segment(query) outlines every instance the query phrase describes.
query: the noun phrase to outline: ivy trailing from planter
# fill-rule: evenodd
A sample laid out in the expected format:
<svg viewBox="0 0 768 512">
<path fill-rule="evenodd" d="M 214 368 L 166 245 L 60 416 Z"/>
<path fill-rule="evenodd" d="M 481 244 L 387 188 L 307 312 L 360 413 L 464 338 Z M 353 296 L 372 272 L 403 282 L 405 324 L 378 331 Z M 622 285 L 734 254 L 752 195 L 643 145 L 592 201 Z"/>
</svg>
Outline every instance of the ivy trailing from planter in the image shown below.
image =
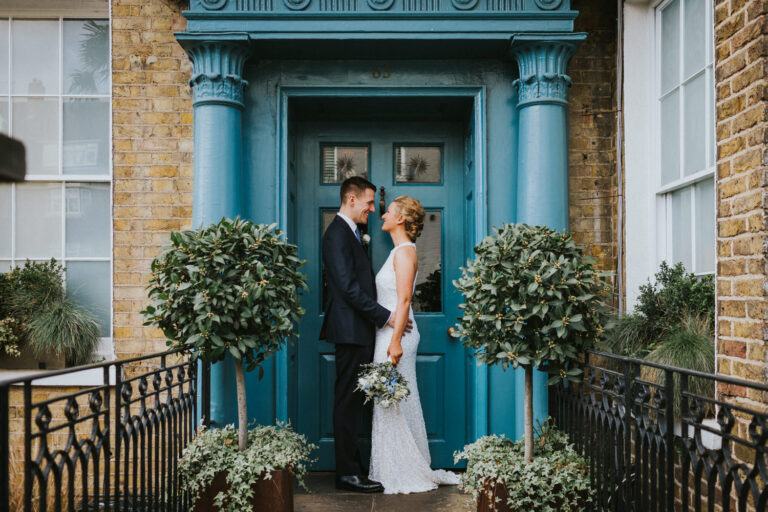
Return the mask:
<svg viewBox="0 0 768 512">
<path fill-rule="evenodd" d="M 594 260 L 586 256 L 568 233 L 555 231 L 545 226 L 531 226 L 522 224 L 505 224 L 474 247 L 475 259 L 470 261 L 454 285 L 464 296 L 463 313 L 454 335 L 461 338 L 464 345 L 476 349 L 475 355 L 480 362 L 490 365 L 501 364 L 503 369 L 523 367 L 525 372 L 525 460 L 531 463 L 533 459 L 533 368 L 546 371 L 550 377 L 547 384 L 553 384 L 565 379 L 578 380 L 581 371 L 569 364 L 593 345 L 603 333 L 609 307 L 602 299 L 611 290 L 602 278 L 605 274 L 594 268 Z"/>
<path fill-rule="evenodd" d="M 142 312 L 148 320 L 144 324 L 159 327 L 168 339 L 170 347 L 188 350 L 193 357 L 212 362 L 222 361 L 229 352 L 235 359 L 238 411 L 238 447 L 243 452 L 247 444 L 247 416 L 244 372 L 258 369 L 260 379 L 263 375 L 263 363 L 283 347 L 289 338 L 297 336 L 294 327 L 305 311 L 300 305 L 299 290 L 307 290 L 306 277 L 298 270 L 306 262 L 299 259 L 296 246 L 287 242 L 276 225 L 255 224 L 239 218 L 225 219 L 197 231 L 171 232 L 171 244 L 152 262 L 148 293 L 153 302 Z"/>
<path fill-rule="evenodd" d="M 280 424 L 276 426 L 260 426 L 248 431 L 248 445 L 245 451 L 238 450 L 237 432 L 231 424 L 220 429 L 205 429 L 200 431 L 185 449 L 182 458 L 179 462 L 179 471 L 182 487 L 189 492 L 193 502 L 197 501 L 218 474 L 226 474 L 227 493 L 218 493 L 214 499 L 214 504 L 221 510 L 236 512 L 251 509 L 250 501 L 253 486 L 261 479 L 266 477 L 276 470 L 288 470 L 295 475 L 299 485 L 307 489 L 302 477 L 306 474 L 308 464 L 312 462 L 309 455 L 317 446 L 307 443 L 306 437 L 293 431 L 290 425 Z"/>
<path fill-rule="evenodd" d="M 588 465 L 569 443 L 566 434 L 555 429 L 550 420 L 537 430 L 538 455 L 531 464 L 524 461 L 524 443 L 495 435 L 484 436 L 454 453 L 455 463 L 467 459 L 467 468 L 462 477 L 461 488 L 480 503 L 484 501 L 486 510 L 516 510 L 530 512 L 558 512 L 591 510 L 590 504 L 594 504 L 594 490 L 590 484 Z"/>
</svg>

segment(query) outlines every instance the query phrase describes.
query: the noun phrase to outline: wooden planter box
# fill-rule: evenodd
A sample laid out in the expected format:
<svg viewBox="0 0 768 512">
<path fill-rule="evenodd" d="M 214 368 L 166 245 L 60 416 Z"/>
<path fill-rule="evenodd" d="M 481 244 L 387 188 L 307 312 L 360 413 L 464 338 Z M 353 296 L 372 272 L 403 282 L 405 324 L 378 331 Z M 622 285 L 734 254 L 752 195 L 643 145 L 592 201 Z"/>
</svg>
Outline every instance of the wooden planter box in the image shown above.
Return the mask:
<svg viewBox="0 0 768 512">
<path fill-rule="evenodd" d="M 294 512 L 293 476 L 288 470 L 276 470 L 271 473 L 271 479 L 261 478 L 253 487 L 253 496 L 250 501 L 251 505 L 250 511 L 289 512 Z M 217 473 L 209 487 L 194 504 L 193 512 L 211 512 L 221 510 L 214 506 L 214 498 L 218 493 L 227 489 L 226 472 Z"/>
</svg>

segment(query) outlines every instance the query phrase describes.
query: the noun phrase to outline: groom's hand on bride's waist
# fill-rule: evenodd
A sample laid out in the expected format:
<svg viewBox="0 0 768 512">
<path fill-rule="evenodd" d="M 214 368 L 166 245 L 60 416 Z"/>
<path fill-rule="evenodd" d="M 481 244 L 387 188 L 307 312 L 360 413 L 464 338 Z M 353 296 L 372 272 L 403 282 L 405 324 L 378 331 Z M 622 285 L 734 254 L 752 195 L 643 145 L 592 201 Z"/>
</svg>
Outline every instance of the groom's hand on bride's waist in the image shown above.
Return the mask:
<svg viewBox="0 0 768 512">
<path fill-rule="evenodd" d="M 406 333 L 410 333 L 412 331 L 413 323 L 412 319 L 408 317 L 406 324 L 404 332 Z M 395 314 L 396 313 L 392 312 L 387 322 L 387 325 L 393 328 L 395 327 Z"/>
</svg>

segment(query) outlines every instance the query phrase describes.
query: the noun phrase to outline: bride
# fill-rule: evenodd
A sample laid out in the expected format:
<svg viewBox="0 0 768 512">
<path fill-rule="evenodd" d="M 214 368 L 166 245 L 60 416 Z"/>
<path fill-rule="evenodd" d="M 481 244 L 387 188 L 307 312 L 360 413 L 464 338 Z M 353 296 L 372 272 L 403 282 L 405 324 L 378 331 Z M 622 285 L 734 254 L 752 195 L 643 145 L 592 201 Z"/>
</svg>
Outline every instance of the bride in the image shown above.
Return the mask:
<svg viewBox="0 0 768 512">
<path fill-rule="evenodd" d="M 385 494 L 409 493 L 429 491 L 442 484 L 455 485 L 459 483 L 459 475 L 445 470 L 431 470 L 430 465 L 431 459 L 417 385 L 416 360 L 420 335 L 415 321 L 411 333 L 404 333 L 408 318 L 413 319 L 411 304 L 418 267 L 418 256 L 414 242 L 423 229 L 425 212 L 419 201 L 407 196 L 401 196 L 393 201 L 384 215 L 382 229 L 390 234 L 394 247 L 381 269 L 376 276 L 377 297 L 380 304 L 394 312 L 394 327 L 385 326 L 376 333 L 374 362 L 379 363 L 391 360 L 408 382 L 411 394 L 396 406 L 384 408 L 375 404 L 373 414 L 371 457 L 369 477 L 383 485 Z"/>
</svg>

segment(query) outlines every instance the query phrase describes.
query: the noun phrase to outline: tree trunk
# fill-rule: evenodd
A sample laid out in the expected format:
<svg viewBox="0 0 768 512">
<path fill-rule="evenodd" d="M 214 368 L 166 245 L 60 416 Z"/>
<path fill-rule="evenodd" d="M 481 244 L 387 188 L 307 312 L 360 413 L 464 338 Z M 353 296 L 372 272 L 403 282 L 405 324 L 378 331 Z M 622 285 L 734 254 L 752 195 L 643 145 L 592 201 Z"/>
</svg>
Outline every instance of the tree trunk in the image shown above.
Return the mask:
<svg viewBox="0 0 768 512">
<path fill-rule="evenodd" d="M 524 365 L 525 374 L 524 409 L 524 455 L 526 463 L 533 463 L 533 369 L 532 365 Z"/>
<path fill-rule="evenodd" d="M 244 370 L 242 358 L 235 361 L 236 377 L 237 401 L 238 407 L 238 445 L 240 451 L 245 451 L 247 444 L 247 433 L 248 429 L 247 412 L 246 392 Z"/>
</svg>

